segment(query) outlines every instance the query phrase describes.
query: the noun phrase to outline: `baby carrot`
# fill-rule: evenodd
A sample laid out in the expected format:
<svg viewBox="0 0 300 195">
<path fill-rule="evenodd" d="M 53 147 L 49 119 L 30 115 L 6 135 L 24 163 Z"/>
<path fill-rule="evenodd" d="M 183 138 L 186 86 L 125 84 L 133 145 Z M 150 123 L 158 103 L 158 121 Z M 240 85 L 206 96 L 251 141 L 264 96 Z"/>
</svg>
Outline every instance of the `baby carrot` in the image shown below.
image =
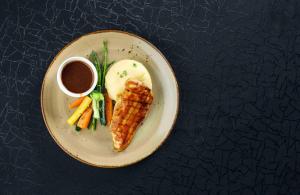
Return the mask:
<svg viewBox="0 0 300 195">
<path fill-rule="evenodd" d="M 106 115 L 107 125 L 109 126 L 111 122 L 113 111 L 113 106 L 112 101 L 106 91 L 105 96 L 105 105 L 106 103 L 105 108 L 106 108 L 105 112 L 106 110 Z"/>
<path fill-rule="evenodd" d="M 77 124 L 77 126 L 83 129 L 83 128 L 87 128 L 89 124 L 92 114 L 93 111 L 91 107 L 90 107 L 86 109 L 80 118 Z"/>
<path fill-rule="evenodd" d="M 82 102 L 85 97 L 84 95 L 83 97 L 81 97 L 75 100 L 71 103 L 70 103 L 68 107 L 70 108 L 68 109 L 72 109 L 79 106 Z"/>
</svg>

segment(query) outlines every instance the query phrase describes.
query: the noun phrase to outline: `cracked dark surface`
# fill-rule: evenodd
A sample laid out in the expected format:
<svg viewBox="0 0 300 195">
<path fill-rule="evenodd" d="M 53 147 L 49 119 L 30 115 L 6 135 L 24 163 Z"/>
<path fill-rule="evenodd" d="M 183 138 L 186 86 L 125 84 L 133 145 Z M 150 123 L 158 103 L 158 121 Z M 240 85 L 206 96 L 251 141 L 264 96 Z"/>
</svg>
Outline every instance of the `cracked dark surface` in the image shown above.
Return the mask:
<svg viewBox="0 0 300 195">
<path fill-rule="evenodd" d="M 175 0 L 147 0 L 95 1 L 91 0 L 55 1 L 26 1 L 2 0 L 0 6 L 0 122 L 0 194 L 24 192 L 31 194 L 80 194 L 86 192 L 108 194 L 279 194 L 300 194 L 300 2 L 296 0 L 198 0 L 191 1 Z M 42 120 L 39 95 L 43 76 L 51 60 L 66 43 L 86 33 L 100 29 L 119 29 L 135 33 L 149 40 L 161 50 L 170 61 L 177 76 L 181 91 L 180 113 L 175 127 L 171 135 L 163 146 L 150 157 L 137 164 L 122 169 L 99 169 L 82 164 L 68 156 L 57 146 L 50 136 Z"/>
</svg>

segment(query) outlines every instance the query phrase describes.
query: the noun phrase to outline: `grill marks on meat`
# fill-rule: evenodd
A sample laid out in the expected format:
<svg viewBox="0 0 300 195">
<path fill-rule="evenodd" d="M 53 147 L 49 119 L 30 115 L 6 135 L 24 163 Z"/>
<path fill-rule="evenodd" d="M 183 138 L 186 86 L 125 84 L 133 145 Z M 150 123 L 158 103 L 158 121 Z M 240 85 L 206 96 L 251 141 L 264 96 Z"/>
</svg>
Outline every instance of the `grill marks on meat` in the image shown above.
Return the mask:
<svg viewBox="0 0 300 195">
<path fill-rule="evenodd" d="M 120 151 L 124 150 L 130 143 L 140 123 L 142 122 L 146 115 L 153 100 L 153 97 L 150 89 L 142 84 L 141 82 L 137 81 L 130 80 L 126 82 L 124 91 L 121 95 L 120 100 L 116 104 L 114 110 L 111 124 L 111 128 L 114 146 L 115 150 Z"/>
</svg>

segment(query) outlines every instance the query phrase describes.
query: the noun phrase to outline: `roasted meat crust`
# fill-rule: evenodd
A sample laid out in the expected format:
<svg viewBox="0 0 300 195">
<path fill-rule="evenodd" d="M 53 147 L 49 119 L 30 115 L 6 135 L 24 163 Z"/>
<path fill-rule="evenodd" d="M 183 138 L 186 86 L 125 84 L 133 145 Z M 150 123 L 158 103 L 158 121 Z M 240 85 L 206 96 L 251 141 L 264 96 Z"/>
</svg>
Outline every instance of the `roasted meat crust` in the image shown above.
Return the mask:
<svg viewBox="0 0 300 195">
<path fill-rule="evenodd" d="M 112 118 L 112 121 L 110 126 L 113 140 L 114 148 L 117 151 L 121 151 L 127 148 L 131 141 L 138 127 L 145 117 L 153 100 L 153 96 L 150 89 L 142 84 L 141 82 L 137 81 L 130 80 L 126 82 L 124 91 L 121 95 L 115 106 Z"/>
</svg>

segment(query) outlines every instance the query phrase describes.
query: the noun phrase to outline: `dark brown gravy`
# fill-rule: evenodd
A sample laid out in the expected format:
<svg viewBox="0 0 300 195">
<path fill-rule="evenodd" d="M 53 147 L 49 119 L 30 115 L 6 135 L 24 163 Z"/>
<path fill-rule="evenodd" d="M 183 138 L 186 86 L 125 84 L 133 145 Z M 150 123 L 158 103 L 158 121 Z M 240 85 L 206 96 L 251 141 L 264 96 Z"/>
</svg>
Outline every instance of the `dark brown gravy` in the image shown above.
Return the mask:
<svg viewBox="0 0 300 195">
<path fill-rule="evenodd" d="M 83 63 L 79 61 L 75 61 L 66 65 L 63 70 L 61 75 L 64 86 L 70 91 L 74 93 L 81 93 L 85 92 L 91 87 L 93 80 L 93 74 L 91 70 L 88 66 Z"/>
</svg>

